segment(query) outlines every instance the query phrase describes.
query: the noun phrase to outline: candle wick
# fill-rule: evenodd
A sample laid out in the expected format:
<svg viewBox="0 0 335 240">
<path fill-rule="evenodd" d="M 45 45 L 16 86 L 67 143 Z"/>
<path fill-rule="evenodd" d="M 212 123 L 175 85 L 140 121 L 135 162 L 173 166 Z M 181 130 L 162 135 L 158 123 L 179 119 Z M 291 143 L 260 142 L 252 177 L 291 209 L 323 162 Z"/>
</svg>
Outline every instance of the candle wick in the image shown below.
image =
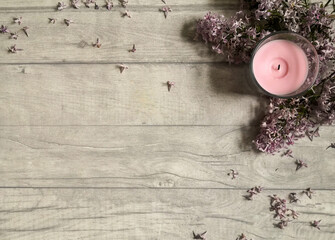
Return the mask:
<svg viewBox="0 0 335 240">
<path fill-rule="evenodd" d="M 280 70 L 280 63 L 278 66 L 278 70 Z"/>
</svg>

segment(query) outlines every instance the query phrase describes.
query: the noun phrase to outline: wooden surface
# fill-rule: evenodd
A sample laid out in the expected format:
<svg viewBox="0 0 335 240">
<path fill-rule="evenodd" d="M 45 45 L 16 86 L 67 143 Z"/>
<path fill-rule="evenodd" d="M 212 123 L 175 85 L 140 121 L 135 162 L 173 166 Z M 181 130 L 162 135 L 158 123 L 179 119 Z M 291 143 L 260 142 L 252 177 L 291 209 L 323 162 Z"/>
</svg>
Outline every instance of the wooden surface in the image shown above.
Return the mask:
<svg viewBox="0 0 335 240">
<path fill-rule="evenodd" d="M 111 12 L 82 8 L 78 10 L 69 8 L 61 12 L 54 11 L 57 0 L 0 0 L 0 24 L 8 25 L 12 31 L 20 28 L 11 22 L 12 17 L 23 16 L 23 25 L 31 27 L 29 39 L 21 33 L 17 41 L 8 39 L 7 35 L 0 35 L 0 240 L 113 239 L 192 239 L 192 231 L 201 232 L 207 230 L 209 240 L 234 240 L 242 232 L 254 240 L 265 239 L 335 240 L 335 150 L 325 148 L 335 140 L 335 127 L 321 127 L 321 137 L 311 142 L 307 139 L 300 140 L 293 148 L 296 157 L 308 162 L 308 168 L 295 172 L 294 159 L 265 155 L 254 151 L 251 142 L 257 132 L 257 122 L 263 117 L 266 99 L 254 94 L 247 85 L 247 66 L 230 66 L 220 62 L 221 58 L 209 52 L 203 44 L 193 41 L 195 21 L 209 11 L 221 12 L 228 16 L 238 9 L 238 0 L 200 0 L 188 1 L 167 0 L 173 11 L 166 20 L 159 10 L 164 4 L 159 0 L 128 0 L 132 19 L 120 17 L 124 9 L 117 5 Z M 316 193 L 311 200 L 299 193 L 300 202 L 288 205 L 300 213 L 300 217 L 283 230 L 274 227 L 273 213 L 269 211 L 269 194 L 276 194 L 285 198 L 291 192 L 299 192 L 310 186 Z M 244 200 L 245 191 L 256 185 L 264 186 L 266 190 L 251 201 Z M 7 47 L 14 44 L 25 50 L 16 54 L 7 54 Z M 309 221 L 322 219 L 320 231 L 310 226 Z M 233 181 L 227 174 L 232 167 L 241 174 Z M 123 62 L 130 67 L 121 75 L 117 66 Z M 102 42 L 102 48 L 98 49 L 91 46 L 98 36 Z M 171 92 L 167 92 L 166 81 L 174 81 L 176 85 Z M 70 17 L 75 23 L 68 28 L 61 21 Z M 57 24 L 48 24 L 48 17 L 58 18 Z M 134 42 L 137 48 L 136 54 L 128 52 Z"/>
</svg>

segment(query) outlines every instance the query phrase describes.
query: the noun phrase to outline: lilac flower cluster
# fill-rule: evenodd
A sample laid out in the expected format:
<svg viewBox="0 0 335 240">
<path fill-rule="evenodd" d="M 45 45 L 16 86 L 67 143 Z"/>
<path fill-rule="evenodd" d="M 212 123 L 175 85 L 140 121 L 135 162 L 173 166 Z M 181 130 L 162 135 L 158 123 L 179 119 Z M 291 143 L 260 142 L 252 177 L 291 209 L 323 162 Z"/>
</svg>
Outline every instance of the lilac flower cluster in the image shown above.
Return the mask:
<svg viewBox="0 0 335 240">
<path fill-rule="evenodd" d="M 202 38 L 206 43 L 210 43 L 214 51 L 220 54 L 224 54 L 228 61 L 232 63 L 236 63 L 249 62 L 251 53 L 256 44 L 259 39 L 267 34 L 265 32 L 260 36 L 262 34 L 257 33 L 255 28 L 251 26 L 250 18 L 245 12 L 241 11 L 234 16 L 230 18 L 225 18 L 222 14 L 221 16 L 210 12 L 206 14 L 204 18 L 198 22 L 197 29 L 197 35 L 202 37 Z"/>
<path fill-rule="evenodd" d="M 276 195 L 269 196 L 270 198 L 270 211 L 275 211 L 274 218 L 277 218 L 281 221 L 277 223 L 276 222 L 275 226 L 281 229 L 285 228 L 288 224 L 288 223 L 294 219 L 297 219 L 299 214 L 294 210 L 292 209 L 287 208 L 287 204 L 286 206 L 287 201 L 284 199 L 282 199 Z"/>
<path fill-rule="evenodd" d="M 276 152 L 277 150 L 293 144 L 296 140 L 305 136 L 306 132 L 313 128 L 315 124 L 309 117 L 311 111 L 309 98 L 301 97 L 303 98 L 295 98 L 286 100 L 275 98 L 270 98 L 270 103 L 267 110 L 267 113 L 261 124 L 259 134 L 254 142 L 259 150 L 263 152 L 272 153 Z"/>
<path fill-rule="evenodd" d="M 333 124 L 335 120 L 335 69 L 334 65 L 335 55 L 335 32 L 333 26 L 335 18 L 326 11 L 325 6 L 319 3 L 312 3 L 308 0 L 243 0 L 244 10 L 238 12 L 230 18 L 226 18 L 222 15 L 210 13 L 206 14 L 203 19 L 199 20 L 197 26 L 197 36 L 210 45 L 216 53 L 223 54 L 229 63 L 249 63 L 252 52 L 258 41 L 270 33 L 283 30 L 297 32 L 311 41 L 318 53 L 320 62 L 319 75 L 314 86 L 305 96 L 286 100 L 282 99 L 271 98 L 266 114 L 261 124 L 259 133 L 254 142 L 256 146 L 260 151 L 273 154 L 291 145 L 298 139 L 312 134 L 318 136 L 318 126 L 325 124 Z"/>
<path fill-rule="evenodd" d="M 335 119 L 335 72 L 332 72 L 334 76 L 330 79 L 321 83 L 320 85 L 322 85 L 322 90 L 319 97 L 317 99 L 317 106 L 314 110 L 314 116 L 316 120 L 317 121 L 321 124 L 330 124 L 334 123 Z"/>
</svg>

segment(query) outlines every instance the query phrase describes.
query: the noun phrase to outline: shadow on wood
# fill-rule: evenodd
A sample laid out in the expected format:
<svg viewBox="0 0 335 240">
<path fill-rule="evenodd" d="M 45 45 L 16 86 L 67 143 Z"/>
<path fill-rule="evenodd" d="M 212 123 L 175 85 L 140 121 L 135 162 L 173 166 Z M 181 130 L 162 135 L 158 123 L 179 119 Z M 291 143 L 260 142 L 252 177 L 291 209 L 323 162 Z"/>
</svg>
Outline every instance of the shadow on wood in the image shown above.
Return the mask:
<svg viewBox="0 0 335 240">
<path fill-rule="evenodd" d="M 199 55 L 208 57 L 208 55 L 212 56 L 213 62 L 205 63 L 211 65 L 210 70 L 208 73 L 208 77 L 210 81 L 213 92 L 217 94 L 237 94 L 250 96 L 252 98 L 259 98 L 258 105 L 254 107 L 255 115 L 256 117 L 250 120 L 248 126 L 257 126 L 263 117 L 264 115 L 264 110 L 267 104 L 267 99 L 262 97 L 258 90 L 252 82 L 249 74 L 249 64 L 244 64 L 236 65 L 227 63 L 222 55 L 217 54 L 213 52 L 210 46 L 196 39 L 196 27 L 197 19 L 193 19 L 193 20 L 184 24 L 181 34 L 184 39 L 193 45 Z M 242 150 L 247 148 L 247 146 L 251 144 L 253 150 L 258 151 L 253 147 L 252 140 L 256 137 L 258 130 L 258 126 L 253 128 L 248 128 L 244 131 L 241 131 L 242 135 L 242 139 L 240 146 Z M 221 58 L 221 62 L 217 62 L 217 58 Z"/>
</svg>

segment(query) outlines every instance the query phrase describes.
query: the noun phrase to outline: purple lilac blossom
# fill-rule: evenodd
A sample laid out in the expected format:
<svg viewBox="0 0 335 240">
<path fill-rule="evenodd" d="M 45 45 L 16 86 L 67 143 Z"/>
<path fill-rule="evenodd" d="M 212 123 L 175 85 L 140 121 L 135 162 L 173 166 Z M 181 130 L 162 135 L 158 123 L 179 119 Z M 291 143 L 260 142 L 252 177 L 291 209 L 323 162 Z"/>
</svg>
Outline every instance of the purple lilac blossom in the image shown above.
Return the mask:
<svg viewBox="0 0 335 240">
<path fill-rule="evenodd" d="M 298 139 L 306 136 L 309 132 L 313 132 L 321 124 L 335 124 L 335 71 L 334 67 L 335 51 L 335 33 L 333 25 L 335 21 L 320 3 L 311 3 L 299 0 L 242 0 L 244 10 L 238 12 L 233 16 L 227 19 L 225 16 L 209 12 L 197 24 L 197 37 L 201 39 L 217 53 L 222 54 L 230 64 L 249 63 L 252 52 L 259 40 L 274 31 L 286 30 L 296 32 L 309 39 L 314 46 L 318 54 L 320 62 L 319 74 L 315 84 L 305 96 L 291 99 L 284 99 L 270 98 L 268 107 L 264 118 L 260 125 L 260 132 L 253 142 L 260 151 L 273 154 L 293 144 Z"/>
</svg>

